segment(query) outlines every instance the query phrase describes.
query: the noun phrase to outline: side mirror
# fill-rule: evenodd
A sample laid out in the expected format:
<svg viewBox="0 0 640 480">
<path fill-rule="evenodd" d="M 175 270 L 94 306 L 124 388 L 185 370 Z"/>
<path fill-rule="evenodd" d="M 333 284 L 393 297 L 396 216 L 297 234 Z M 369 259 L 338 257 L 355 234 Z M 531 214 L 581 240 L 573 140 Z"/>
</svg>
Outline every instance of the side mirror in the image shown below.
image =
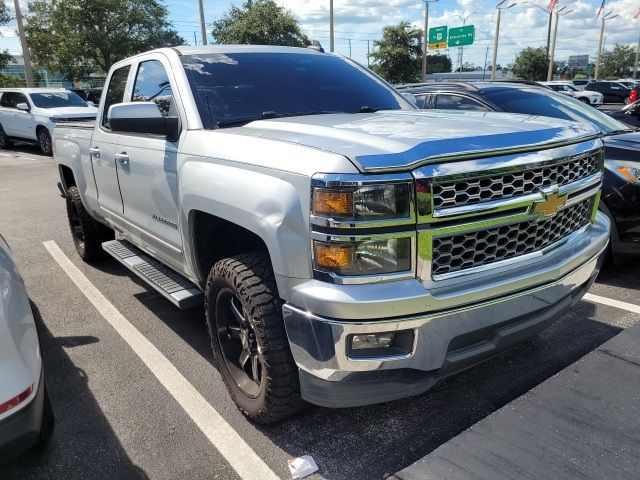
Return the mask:
<svg viewBox="0 0 640 480">
<path fill-rule="evenodd" d="M 411 94 L 413 93 L 404 92 L 400 94 L 410 103 L 415 107 L 417 107 L 417 103 L 415 95 Z"/>
<path fill-rule="evenodd" d="M 19 110 L 28 112 L 29 110 L 30 112 L 30 108 L 28 104 L 24 102 L 23 102 L 16 104 L 16 108 Z"/>
<path fill-rule="evenodd" d="M 180 132 L 180 123 L 178 117 L 167 117 L 163 116 L 157 104 L 153 102 L 131 102 L 112 105 L 109 109 L 107 117 L 111 130 L 115 132 L 132 133 L 139 133 L 164 136 L 170 141 L 174 141 L 178 139 Z"/>
</svg>

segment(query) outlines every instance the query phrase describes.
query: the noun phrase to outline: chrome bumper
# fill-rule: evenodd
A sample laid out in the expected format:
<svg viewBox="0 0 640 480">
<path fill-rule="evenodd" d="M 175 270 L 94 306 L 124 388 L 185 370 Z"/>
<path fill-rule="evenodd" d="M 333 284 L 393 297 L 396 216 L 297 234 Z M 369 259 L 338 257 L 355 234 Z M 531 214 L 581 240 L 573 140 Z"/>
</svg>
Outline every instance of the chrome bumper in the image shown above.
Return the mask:
<svg viewBox="0 0 640 480">
<path fill-rule="evenodd" d="M 502 340 L 508 337 L 517 341 L 536 333 L 581 299 L 599 271 L 600 257 L 607 245 L 609 236 L 609 221 L 599 212 L 596 220 L 581 237 L 558 249 L 536 264 L 528 264 L 525 272 L 503 272 L 500 277 L 487 279 L 484 284 L 449 286 L 447 291 L 436 296 L 427 291 L 416 279 L 410 291 L 406 290 L 407 282 L 390 282 L 383 285 L 356 286 L 373 289 L 367 296 L 381 294 L 372 304 L 350 293 L 350 286 L 319 287 L 315 284 L 299 286 L 292 298 L 296 304 L 288 303 L 282 307 L 293 356 L 301 372 L 303 397 L 314 403 L 331 406 L 351 406 L 384 401 L 424 391 L 440 376 L 439 371 L 444 368 L 449 374 L 462 368 L 448 368 L 456 364 L 465 368 L 495 354 L 510 343 Z M 349 338 L 355 334 L 390 332 L 411 329 L 414 335 L 413 348 L 407 354 L 394 357 L 353 358 L 348 353 Z M 339 401 L 324 401 L 319 397 L 327 386 L 348 383 L 355 385 L 361 380 L 370 385 L 383 380 L 385 370 L 391 374 L 401 371 L 429 372 L 429 382 L 423 382 L 422 387 L 405 390 L 396 387 L 387 395 L 362 397 L 355 387 L 353 397 L 341 390 Z M 322 388 L 305 392 L 310 380 L 324 382 Z M 424 307 L 421 314 L 402 314 L 417 307 Z M 353 314 L 350 321 L 337 313 Z M 423 288 L 422 297 L 418 296 L 419 287 Z M 337 293 L 336 287 L 341 287 L 342 295 Z M 318 309 L 330 315 L 318 314 Z M 329 295 L 319 298 L 323 291 Z M 445 308 L 432 307 L 443 304 Z M 370 320 L 364 321 L 366 313 Z M 305 291 L 310 295 L 303 297 Z"/>
</svg>

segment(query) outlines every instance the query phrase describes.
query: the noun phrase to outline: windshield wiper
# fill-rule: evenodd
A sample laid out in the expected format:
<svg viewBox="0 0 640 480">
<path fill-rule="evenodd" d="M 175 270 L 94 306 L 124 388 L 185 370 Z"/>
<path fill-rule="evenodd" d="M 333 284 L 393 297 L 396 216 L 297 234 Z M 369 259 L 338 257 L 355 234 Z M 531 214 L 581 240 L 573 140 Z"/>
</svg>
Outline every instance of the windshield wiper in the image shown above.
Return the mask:
<svg viewBox="0 0 640 480">
<path fill-rule="evenodd" d="M 374 113 L 380 110 L 380 109 L 368 106 L 361 106 L 358 113 Z"/>
</svg>

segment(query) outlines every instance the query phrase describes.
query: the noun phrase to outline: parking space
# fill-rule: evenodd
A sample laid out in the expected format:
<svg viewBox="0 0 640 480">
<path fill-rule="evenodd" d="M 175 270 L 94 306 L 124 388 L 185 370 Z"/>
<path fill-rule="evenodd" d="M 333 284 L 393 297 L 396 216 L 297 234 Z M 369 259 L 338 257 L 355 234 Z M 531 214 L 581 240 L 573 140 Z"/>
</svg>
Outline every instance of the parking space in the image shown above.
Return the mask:
<svg viewBox="0 0 640 480">
<path fill-rule="evenodd" d="M 57 421 L 56 431 L 47 447 L 36 448 L 0 470 L 0 479 L 130 478 L 175 479 L 289 478 L 287 459 L 312 454 L 321 470 L 311 478 L 342 479 L 380 479 L 405 467 L 570 364 L 640 319 L 634 308 L 604 304 L 600 297 L 640 306 L 640 262 L 630 263 L 620 268 L 606 267 L 590 292 L 596 296 L 582 303 L 537 337 L 496 358 L 445 381 L 424 395 L 372 407 L 332 410 L 310 406 L 301 415 L 272 427 L 257 427 L 246 420 L 232 403 L 212 362 L 203 309 L 181 312 L 115 262 L 108 261 L 93 267 L 83 263 L 75 251 L 68 230 L 64 202 L 56 188 L 57 174 L 52 159 L 38 155 L 36 148 L 22 145 L 0 153 L 0 231 L 11 247 L 23 275 L 42 333 L 44 363 Z"/>
</svg>

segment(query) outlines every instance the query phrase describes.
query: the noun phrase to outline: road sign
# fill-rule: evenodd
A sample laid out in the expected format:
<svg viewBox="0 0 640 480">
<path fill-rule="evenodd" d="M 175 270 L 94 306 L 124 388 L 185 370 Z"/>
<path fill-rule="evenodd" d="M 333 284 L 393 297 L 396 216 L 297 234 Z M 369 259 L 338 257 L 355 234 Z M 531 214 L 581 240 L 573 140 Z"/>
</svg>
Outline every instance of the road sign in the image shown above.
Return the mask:
<svg viewBox="0 0 640 480">
<path fill-rule="evenodd" d="M 428 45 L 428 49 L 433 50 L 447 48 L 447 26 L 440 26 L 436 27 L 429 28 Z"/>
<path fill-rule="evenodd" d="M 466 25 L 468 26 L 456 27 L 449 29 L 448 42 L 448 47 L 457 47 L 469 45 L 473 44 L 474 38 L 474 25 Z"/>
</svg>

